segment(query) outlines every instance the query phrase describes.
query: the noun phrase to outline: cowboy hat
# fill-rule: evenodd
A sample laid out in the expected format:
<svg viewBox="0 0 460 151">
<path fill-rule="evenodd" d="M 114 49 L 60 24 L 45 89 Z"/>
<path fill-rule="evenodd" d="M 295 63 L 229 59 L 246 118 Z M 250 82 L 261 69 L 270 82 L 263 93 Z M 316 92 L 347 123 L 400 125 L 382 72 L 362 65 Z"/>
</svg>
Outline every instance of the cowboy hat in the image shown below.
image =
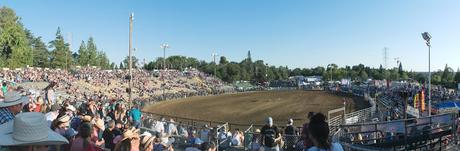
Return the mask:
<svg viewBox="0 0 460 151">
<path fill-rule="evenodd" d="M 152 136 L 152 134 L 150 132 L 146 131 L 145 131 L 139 136 Z"/>
<path fill-rule="evenodd" d="M 104 130 L 105 129 L 104 122 L 102 119 L 96 119 L 95 124 L 94 125 L 98 128 L 102 130 Z"/>
<path fill-rule="evenodd" d="M 146 135 L 147 136 L 143 136 L 141 140 L 141 144 L 143 145 L 144 150 L 148 148 L 150 144 L 151 145 L 152 144 L 155 137 Z"/>
<path fill-rule="evenodd" d="M 0 100 L 0 107 L 4 107 L 13 106 L 22 103 L 27 103 L 29 98 L 21 96 L 18 92 L 14 91 L 12 92 L 7 92 L 3 100 Z"/>
<path fill-rule="evenodd" d="M 57 133 L 53 131 L 47 126 L 47 122 L 45 118 L 44 114 L 36 112 L 27 112 L 25 113 L 21 113 L 17 115 L 13 121 L 12 127 L 13 128 L 9 128 L 9 131 L 4 133 L 0 133 L 0 146 L 9 146 L 30 145 L 53 145 L 68 144 L 67 139 Z"/>
<path fill-rule="evenodd" d="M 136 137 L 136 134 L 139 133 L 139 129 L 135 129 L 134 127 L 131 129 L 129 129 L 125 131 L 122 135 L 122 137 L 121 141 L 126 140 L 124 139 L 132 138 Z"/>
</svg>

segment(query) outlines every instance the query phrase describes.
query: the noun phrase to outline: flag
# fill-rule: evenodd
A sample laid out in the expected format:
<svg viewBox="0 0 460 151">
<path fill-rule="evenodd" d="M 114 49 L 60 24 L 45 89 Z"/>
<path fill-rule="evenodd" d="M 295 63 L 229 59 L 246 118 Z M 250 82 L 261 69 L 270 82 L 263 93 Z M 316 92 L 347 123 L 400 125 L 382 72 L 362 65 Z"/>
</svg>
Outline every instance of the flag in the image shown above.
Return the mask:
<svg viewBox="0 0 460 151">
<path fill-rule="evenodd" d="M 414 102 L 413 104 L 415 109 L 418 109 L 418 92 L 415 96 L 414 94 L 414 100 L 413 98 Z"/>
<path fill-rule="evenodd" d="M 421 93 L 420 91 L 420 95 L 421 109 L 423 113 L 425 110 L 425 100 L 424 89 L 422 89 Z"/>
</svg>

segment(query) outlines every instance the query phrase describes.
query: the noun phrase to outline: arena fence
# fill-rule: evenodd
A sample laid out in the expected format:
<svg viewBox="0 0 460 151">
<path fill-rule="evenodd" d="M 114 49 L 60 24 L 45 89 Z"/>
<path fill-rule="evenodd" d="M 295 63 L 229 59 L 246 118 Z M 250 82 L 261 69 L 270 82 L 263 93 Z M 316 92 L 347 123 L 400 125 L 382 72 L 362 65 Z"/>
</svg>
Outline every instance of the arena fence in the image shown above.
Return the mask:
<svg viewBox="0 0 460 151">
<path fill-rule="evenodd" d="M 230 143 L 228 137 L 223 138 L 222 136 L 221 138 L 222 134 L 227 134 L 226 133 L 228 130 L 228 123 L 224 123 L 226 124 L 221 125 L 216 128 L 216 133 L 215 135 L 217 139 L 216 138 L 216 142 L 217 150 L 223 150 L 223 149 L 228 147 Z M 224 136 L 226 135 L 222 135 Z"/>
<path fill-rule="evenodd" d="M 343 125 L 340 127 L 341 131 L 337 135 L 339 141 L 344 146 L 345 150 L 436 150 L 447 150 L 456 147 L 457 137 L 456 131 L 457 125 L 455 124 L 456 114 L 444 114 L 423 118 L 399 120 L 387 122 L 370 123 L 350 125 Z"/>
<path fill-rule="evenodd" d="M 254 129 L 253 125 L 249 126 L 244 132 L 244 145 L 243 143 L 244 150 L 248 150 L 249 148 L 252 144 L 252 140 L 254 136 Z"/>
</svg>

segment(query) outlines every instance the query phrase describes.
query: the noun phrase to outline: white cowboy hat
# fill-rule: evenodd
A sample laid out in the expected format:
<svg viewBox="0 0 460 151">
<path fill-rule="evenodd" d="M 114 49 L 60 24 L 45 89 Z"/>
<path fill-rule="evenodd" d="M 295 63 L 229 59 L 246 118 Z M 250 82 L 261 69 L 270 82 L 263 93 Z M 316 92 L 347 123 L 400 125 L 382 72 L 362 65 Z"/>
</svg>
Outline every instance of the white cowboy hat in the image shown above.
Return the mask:
<svg viewBox="0 0 460 151">
<path fill-rule="evenodd" d="M 22 113 L 16 115 L 12 125 L 10 124 L 7 125 L 7 131 L 3 133 L 0 133 L 0 146 L 7 146 L 40 145 L 53 145 L 68 144 L 67 139 L 57 133 L 53 131 L 47 126 L 47 122 L 45 118 L 44 114 L 36 112 L 28 112 Z"/>
<path fill-rule="evenodd" d="M 18 92 L 14 91 L 12 92 L 7 92 L 3 100 L 0 100 L 0 107 L 6 107 L 16 105 L 22 103 L 27 103 L 29 98 L 21 96 Z"/>
</svg>

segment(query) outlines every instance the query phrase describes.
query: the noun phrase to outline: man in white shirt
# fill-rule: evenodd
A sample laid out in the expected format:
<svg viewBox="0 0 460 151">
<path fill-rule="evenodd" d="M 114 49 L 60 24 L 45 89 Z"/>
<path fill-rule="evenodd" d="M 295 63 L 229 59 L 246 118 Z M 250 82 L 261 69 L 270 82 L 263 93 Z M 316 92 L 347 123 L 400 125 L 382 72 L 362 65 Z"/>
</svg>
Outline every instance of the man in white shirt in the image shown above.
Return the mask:
<svg viewBox="0 0 460 151">
<path fill-rule="evenodd" d="M 174 123 L 176 122 L 172 119 L 170 119 L 170 122 L 168 124 L 168 130 L 167 132 L 168 136 L 174 135 L 178 135 L 178 131 L 177 128 Z"/>
<path fill-rule="evenodd" d="M 165 132 L 164 129 L 164 123 L 160 121 L 156 121 L 155 123 L 154 121 L 154 126 L 153 127 L 154 131 L 158 132 L 159 133 L 164 133 Z"/>
<path fill-rule="evenodd" d="M 48 122 L 48 123 L 49 128 L 51 126 L 51 122 L 55 120 L 57 117 L 59 113 L 58 111 L 59 111 L 60 106 L 56 104 L 55 104 L 51 106 L 51 111 L 45 114 L 47 122 Z"/>
</svg>

